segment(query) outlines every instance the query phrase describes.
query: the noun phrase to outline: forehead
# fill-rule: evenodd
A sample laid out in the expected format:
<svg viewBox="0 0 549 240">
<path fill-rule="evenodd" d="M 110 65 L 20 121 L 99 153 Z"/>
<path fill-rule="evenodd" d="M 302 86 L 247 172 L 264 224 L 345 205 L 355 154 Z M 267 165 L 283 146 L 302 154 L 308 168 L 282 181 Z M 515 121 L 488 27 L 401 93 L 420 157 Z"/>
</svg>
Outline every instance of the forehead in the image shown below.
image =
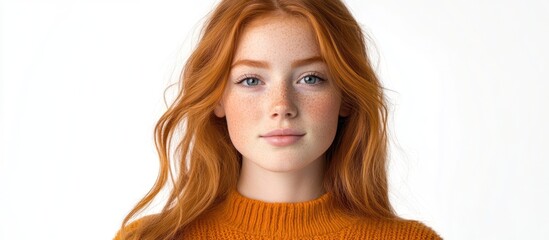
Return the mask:
<svg viewBox="0 0 549 240">
<path fill-rule="evenodd" d="M 234 60 L 245 59 L 278 60 L 285 59 L 289 60 L 294 59 L 300 59 L 320 55 L 319 49 L 315 33 L 307 20 L 303 18 L 283 14 L 281 15 L 269 16 L 254 20 L 245 27 L 238 42 Z"/>
</svg>

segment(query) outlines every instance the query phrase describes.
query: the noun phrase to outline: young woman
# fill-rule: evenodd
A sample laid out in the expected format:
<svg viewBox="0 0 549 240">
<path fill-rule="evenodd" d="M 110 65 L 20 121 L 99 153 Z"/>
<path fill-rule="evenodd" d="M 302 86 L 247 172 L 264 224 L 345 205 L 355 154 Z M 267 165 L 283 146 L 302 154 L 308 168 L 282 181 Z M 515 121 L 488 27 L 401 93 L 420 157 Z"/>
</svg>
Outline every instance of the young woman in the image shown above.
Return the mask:
<svg viewBox="0 0 549 240">
<path fill-rule="evenodd" d="M 382 87 L 369 62 L 361 28 L 340 0 L 223 0 L 210 16 L 197 47 L 186 63 L 181 79 L 182 88 L 176 100 L 158 122 L 155 131 L 161 166 L 157 183 L 128 215 L 115 239 L 398 239 L 441 239 L 436 233 L 420 222 L 402 219 L 396 216 L 389 202 L 386 168 L 387 156 L 387 111 Z M 170 194 L 162 212 L 128 223 L 141 211 L 170 183 Z"/>
</svg>

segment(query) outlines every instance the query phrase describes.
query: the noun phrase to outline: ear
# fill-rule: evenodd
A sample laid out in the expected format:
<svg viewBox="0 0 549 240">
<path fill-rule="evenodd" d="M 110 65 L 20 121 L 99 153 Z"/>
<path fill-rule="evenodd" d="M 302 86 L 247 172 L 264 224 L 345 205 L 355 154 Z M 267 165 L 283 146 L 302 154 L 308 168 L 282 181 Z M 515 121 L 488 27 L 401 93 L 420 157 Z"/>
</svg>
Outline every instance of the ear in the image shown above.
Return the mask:
<svg viewBox="0 0 549 240">
<path fill-rule="evenodd" d="M 340 107 L 339 116 L 342 117 L 348 117 L 350 114 L 351 110 L 349 105 L 344 103 L 342 103 Z"/>
<path fill-rule="evenodd" d="M 222 101 L 218 102 L 214 109 L 214 113 L 217 117 L 221 118 L 225 117 L 225 112 L 223 104 L 220 102 Z"/>
</svg>

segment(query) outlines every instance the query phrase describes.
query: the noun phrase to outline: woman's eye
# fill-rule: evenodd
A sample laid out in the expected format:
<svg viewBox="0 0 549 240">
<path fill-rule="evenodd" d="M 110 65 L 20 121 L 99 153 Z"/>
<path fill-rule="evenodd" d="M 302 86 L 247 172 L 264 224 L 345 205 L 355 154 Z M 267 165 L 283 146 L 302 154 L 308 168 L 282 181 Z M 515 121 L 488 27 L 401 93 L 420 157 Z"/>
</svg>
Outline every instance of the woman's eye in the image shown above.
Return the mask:
<svg viewBox="0 0 549 240">
<path fill-rule="evenodd" d="M 313 75 L 308 75 L 304 77 L 299 81 L 302 81 L 303 83 L 312 85 L 322 83 L 320 82 L 324 81 L 324 80 L 317 76 Z"/>
<path fill-rule="evenodd" d="M 246 78 L 245 78 L 238 82 L 238 84 L 242 84 L 246 86 L 255 86 L 260 84 L 260 80 L 256 78 L 252 77 L 248 77 Z"/>
</svg>

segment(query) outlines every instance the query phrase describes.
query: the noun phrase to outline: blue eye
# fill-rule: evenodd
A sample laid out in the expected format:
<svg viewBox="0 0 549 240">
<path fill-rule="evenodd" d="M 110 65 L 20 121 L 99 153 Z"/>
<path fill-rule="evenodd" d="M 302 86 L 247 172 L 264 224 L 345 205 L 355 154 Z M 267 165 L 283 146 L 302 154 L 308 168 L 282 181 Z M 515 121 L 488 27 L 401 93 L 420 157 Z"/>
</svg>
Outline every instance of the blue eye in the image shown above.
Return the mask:
<svg viewBox="0 0 549 240">
<path fill-rule="evenodd" d="M 247 77 L 237 82 L 237 84 L 243 84 L 245 86 L 255 86 L 260 84 L 260 80 L 254 77 Z"/>
<path fill-rule="evenodd" d="M 299 81 L 303 81 L 306 84 L 312 85 L 319 84 L 323 81 L 324 81 L 323 79 L 317 76 L 313 75 L 308 75 L 304 77 Z"/>
</svg>

